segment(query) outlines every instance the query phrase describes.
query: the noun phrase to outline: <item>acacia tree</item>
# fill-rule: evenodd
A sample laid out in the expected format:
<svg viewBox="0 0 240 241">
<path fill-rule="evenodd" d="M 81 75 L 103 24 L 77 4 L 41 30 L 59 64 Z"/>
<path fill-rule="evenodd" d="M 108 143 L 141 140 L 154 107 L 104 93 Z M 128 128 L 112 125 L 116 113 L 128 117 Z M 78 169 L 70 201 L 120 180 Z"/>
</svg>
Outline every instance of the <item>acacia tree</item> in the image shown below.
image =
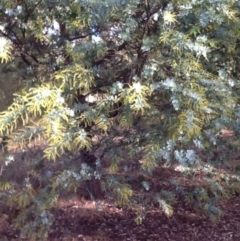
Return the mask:
<svg viewBox="0 0 240 241">
<path fill-rule="evenodd" d="M 0 0 L 0 19 L 0 58 L 10 66 L 12 72 L 16 71 L 21 81 L 21 87 L 14 97 L 13 103 L 0 116 L 0 134 L 23 146 L 37 138 L 45 140 L 44 154 L 39 159 L 33 158 L 29 161 L 30 171 L 43 183 L 37 190 L 29 178 L 18 184 L 4 177 L 3 170 L 1 183 L 2 198 L 19 210 L 15 224 L 25 233 L 32 234 L 36 237 L 44 236 L 51 224 L 52 218 L 48 210 L 54 206 L 59 196 L 66 190 L 75 190 L 82 185 L 89 185 L 88 189 L 92 198 L 97 198 L 90 185 L 99 185 L 106 196 L 114 196 L 119 205 L 133 204 L 139 194 L 132 191 L 129 180 L 120 175 L 122 162 L 125 162 L 125 174 L 132 163 L 126 163 L 125 157 L 137 157 L 142 175 L 142 184 L 147 191 L 150 187 L 147 179 L 154 174 L 153 170 L 161 165 L 179 165 L 188 172 L 202 171 L 208 173 L 207 181 L 211 187 L 212 192 L 199 187 L 189 194 L 198 205 L 211 215 L 216 215 L 220 212 L 217 206 L 218 197 L 226 194 L 221 185 L 224 178 L 218 181 L 215 173 L 209 163 L 210 157 L 203 160 L 203 153 L 207 154 L 222 147 L 224 140 L 218 136 L 222 129 L 229 128 L 238 136 L 240 111 L 239 106 L 239 47 L 240 31 L 239 18 L 240 2 L 230 0 L 188 0 L 170 1 L 160 0 L 98 1 L 70 0 L 60 1 L 54 0 L 24 1 Z M 173 211 L 169 203 L 178 192 L 182 193 L 184 189 L 176 180 L 167 180 L 176 187 L 176 193 L 165 190 L 155 194 L 155 200 L 167 215 L 172 215 Z M 43 161 L 47 163 L 52 160 L 64 164 L 62 171 L 55 172 L 46 165 L 44 171 L 36 170 L 36 165 Z M 2 165 L 8 164 L 10 158 L 6 155 L 7 159 Z M 100 149 L 100 154 L 95 158 L 96 152 Z M 29 217 L 34 221 L 28 224 Z M 19 130 L 19 125 L 26 127 Z"/>
</svg>

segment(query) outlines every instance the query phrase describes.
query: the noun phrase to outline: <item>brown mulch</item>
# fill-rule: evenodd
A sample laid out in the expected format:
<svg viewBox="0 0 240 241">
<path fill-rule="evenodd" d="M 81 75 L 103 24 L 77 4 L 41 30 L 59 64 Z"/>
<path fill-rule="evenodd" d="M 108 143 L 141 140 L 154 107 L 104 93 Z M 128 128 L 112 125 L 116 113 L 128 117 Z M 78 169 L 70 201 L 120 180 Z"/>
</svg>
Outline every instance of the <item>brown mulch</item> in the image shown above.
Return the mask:
<svg viewBox="0 0 240 241">
<path fill-rule="evenodd" d="M 102 209 L 97 211 L 95 203 L 91 201 L 73 199 L 70 201 L 59 203 L 58 207 L 53 212 L 55 216 L 55 220 L 48 237 L 47 241 L 133 241 L 223 241 L 240 241 L 240 195 L 226 205 L 224 215 L 217 222 L 213 222 L 201 213 L 198 213 L 191 208 L 181 207 L 182 203 L 175 204 L 176 212 L 172 217 L 168 218 L 157 208 L 153 207 L 147 214 L 145 219 L 141 225 L 137 225 L 135 221 L 136 213 L 132 210 L 118 208 L 112 204 L 102 202 Z M 0 240 L 3 241 L 30 241 L 32 240 L 22 239 L 16 236 L 7 236 L 7 230 L 11 228 L 4 222 L 4 218 L 0 218 L 0 225 L 5 235 L 2 236 L 0 231 Z"/>
<path fill-rule="evenodd" d="M 48 241 L 209 241 L 240 241 L 240 196 L 236 196 L 232 200 L 228 201 L 223 209 L 223 215 L 218 221 L 213 222 L 206 216 L 202 212 L 198 212 L 190 205 L 183 200 L 177 202 L 174 206 L 175 213 L 172 217 L 168 218 L 158 207 L 152 206 L 147 213 L 143 223 L 139 225 L 135 222 L 136 214 L 135 209 L 120 208 L 116 207 L 111 201 L 101 201 L 101 210 L 96 209 L 97 204 L 92 201 L 76 198 L 72 198 L 68 200 L 61 200 L 57 206 L 52 212 L 55 218 L 55 220 L 49 233 Z M 32 241 L 27 239 L 20 239 L 12 229 L 8 222 L 8 215 L 0 216 L 0 241 Z M 165 171 L 161 170 L 157 182 L 154 187 L 159 190 L 164 189 L 165 181 L 174 175 L 179 175 L 166 168 Z M 11 167 L 11 174 L 18 180 L 19 168 L 18 164 L 16 170 Z M 238 161 L 235 165 L 240 165 Z M 0 208 L 3 206 L 0 202 Z M 24 167 L 21 166 L 24 172 Z M 159 187 L 158 183 L 162 184 Z"/>
<path fill-rule="evenodd" d="M 92 202 L 85 203 L 84 209 L 82 203 L 76 201 L 70 206 L 64 206 L 55 211 L 56 220 L 48 239 L 50 241 L 56 241 L 60 240 L 69 241 L 129 241 L 184 241 L 205 241 L 209 240 L 214 241 L 240 241 L 240 197 L 235 197 L 232 201 L 227 204 L 222 217 L 217 222 L 213 222 L 208 218 L 202 214 L 198 213 L 192 209 L 181 208 L 181 203 L 177 204 L 176 212 L 171 218 L 167 218 L 157 207 L 148 212 L 145 219 L 141 225 L 137 225 L 135 221 L 136 214 L 131 210 L 127 210 L 118 209 L 113 205 L 105 203 L 102 211 L 96 211 Z"/>
</svg>

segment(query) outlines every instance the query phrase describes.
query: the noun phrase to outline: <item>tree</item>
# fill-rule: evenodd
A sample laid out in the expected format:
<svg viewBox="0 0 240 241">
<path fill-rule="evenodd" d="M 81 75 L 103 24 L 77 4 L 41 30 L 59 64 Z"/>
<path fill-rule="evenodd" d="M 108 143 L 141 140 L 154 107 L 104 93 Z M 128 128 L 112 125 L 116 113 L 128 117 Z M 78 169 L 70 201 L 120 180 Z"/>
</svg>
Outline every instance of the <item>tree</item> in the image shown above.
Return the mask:
<svg viewBox="0 0 240 241">
<path fill-rule="evenodd" d="M 0 134 L 23 146 L 37 138 L 46 140 L 47 144 L 40 159 L 32 158 L 29 163 L 48 163 L 51 159 L 65 164 L 61 172 L 48 171 L 46 164 L 44 171 L 36 171 L 36 165 L 32 165 L 32 171 L 43 184 L 37 190 L 29 178 L 24 180 L 25 186 L 21 191 L 16 183 L 4 179 L 1 190 L 10 206 L 16 206 L 19 212 L 16 222 L 17 227 L 23 227 L 23 233 L 33 234 L 37 237 L 44 236 L 50 226 L 52 218 L 49 211 L 55 204 L 62 192 L 76 190 L 80 185 L 87 186 L 92 198 L 97 196 L 92 186 L 99 185 L 106 196 L 114 196 L 120 206 L 131 204 L 141 194 L 133 192 L 131 184 L 121 170 L 123 162 L 128 168 L 135 163 L 125 163 L 122 153 L 130 157 L 137 157 L 136 164 L 140 166 L 142 184 L 147 191 L 150 187 L 148 182 L 154 174 L 154 170 L 161 165 L 180 165 L 186 172 L 195 173 L 201 171 L 209 175 L 205 181 L 210 185 L 210 190 L 199 187 L 186 194 L 201 208 L 211 215 L 217 216 L 220 212 L 217 204 L 220 196 L 227 195 L 229 189 L 222 189 L 223 179 L 217 179 L 210 162 L 209 154 L 226 145 L 225 139 L 221 137 L 221 131 L 226 128 L 234 132 L 236 140 L 239 132 L 239 71 L 240 31 L 239 18 L 240 2 L 230 0 L 205 0 L 199 1 L 187 0 L 173 1 L 128 0 L 114 1 L 54 0 L 24 1 L 1 0 L 0 59 L 11 67 L 13 72 L 19 71 L 22 86 L 15 95 L 13 102 L 0 116 Z M 168 216 L 172 215 L 173 210 L 169 202 L 177 193 L 163 190 L 155 194 L 155 200 Z M 176 190 L 185 190 L 176 180 L 167 180 L 175 185 Z M 27 221 L 30 216 L 33 220 L 33 213 L 38 214 L 30 225 Z M 218 162 L 220 157 L 213 156 Z M 24 126 L 23 130 L 19 130 L 19 126 Z M 99 155 L 95 157 L 97 150 Z"/>
</svg>

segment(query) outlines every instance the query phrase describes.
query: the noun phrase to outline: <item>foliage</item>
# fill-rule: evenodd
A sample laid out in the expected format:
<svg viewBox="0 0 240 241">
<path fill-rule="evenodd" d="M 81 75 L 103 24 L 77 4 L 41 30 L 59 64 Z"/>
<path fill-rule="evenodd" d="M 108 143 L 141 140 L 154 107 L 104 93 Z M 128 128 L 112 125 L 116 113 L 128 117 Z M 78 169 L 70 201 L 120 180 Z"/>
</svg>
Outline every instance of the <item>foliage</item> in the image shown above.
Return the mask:
<svg viewBox="0 0 240 241">
<path fill-rule="evenodd" d="M 20 183 L 5 178 L 3 169 L 1 184 L 1 196 L 6 199 L 8 205 L 18 210 L 18 215 L 15 221 L 16 226 L 32 239 L 45 238 L 52 221 L 49 210 L 54 206 L 63 192 L 72 192 L 85 185 L 94 200 L 97 196 L 93 186 L 99 184 L 104 195 L 114 197 L 119 205 L 131 205 L 139 194 L 132 189 L 131 182 L 124 174 L 132 164 L 130 160 L 123 168 L 126 158 L 137 157 L 140 168 L 139 172 L 145 177 L 154 178 L 154 170 L 162 165 L 180 165 L 184 170 L 183 174 L 191 178 L 198 169 L 209 176 L 205 181 L 208 185 L 184 192 L 184 187 L 172 180 L 176 194 L 184 193 L 186 199 L 192 201 L 200 208 L 210 215 L 219 215 L 220 211 L 218 206 L 219 196 L 227 197 L 229 193 L 223 186 L 232 185 L 227 177 L 222 180 L 216 180 L 214 171 L 208 154 L 225 145 L 225 139 L 220 136 L 223 129 L 230 129 L 235 134 L 233 142 L 238 139 L 240 110 L 239 99 L 239 70 L 240 32 L 239 16 L 240 2 L 230 0 L 186 0 L 174 1 L 126 0 L 117 1 L 53 0 L 25 1 L 0 0 L 0 60 L 12 67 L 11 71 L 16 74 L 21 82 L 12 104 L 0 116 L 0 134 L 24 149 L 27 144 L 37 139 L 46 142 L 43 156 L 22 159 L 31 167 L 27 177 Z M 173 192 L 157 190 L 154 199 L 169 217 L 174 211 L 171 204 L 175 198 Z M 55 171 L 50 168 L 52 160 L 62 165 L 61 171 Z M 150 187 L 145 179 L 141 181 L 147 196 Z M 94 154 L 100 149 L 102 154 L 96 159 Z M 3 159 L 1 166 L 7 165 L 9 159 Z M 216 157 L 213 161 L 223 161 Z"/>
</svg>

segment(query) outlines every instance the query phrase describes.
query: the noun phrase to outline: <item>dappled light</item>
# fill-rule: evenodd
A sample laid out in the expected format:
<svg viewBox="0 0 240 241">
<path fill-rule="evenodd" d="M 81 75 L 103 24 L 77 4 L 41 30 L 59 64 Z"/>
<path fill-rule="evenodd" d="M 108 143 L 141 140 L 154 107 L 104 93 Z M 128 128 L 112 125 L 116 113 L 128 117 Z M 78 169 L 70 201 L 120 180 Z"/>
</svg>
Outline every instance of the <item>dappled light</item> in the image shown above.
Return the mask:
<svg viewBox="0 0 240 241">
<path fill-rule="evenodd" d="M 240 240 L 238 205 L 240 190 L 240 41 L 240 1 L 224 0 L 204 0 L 200 1 L 186 0 L 154 0 L 104 0 L 48 0 L 32 1 L 0 0 L 0 223 L 0 240 L 25 241 L 94 241 L 98 240 L 121 241 L 187 240 L 191 241 L 206 240 Z"/>
</svg>

